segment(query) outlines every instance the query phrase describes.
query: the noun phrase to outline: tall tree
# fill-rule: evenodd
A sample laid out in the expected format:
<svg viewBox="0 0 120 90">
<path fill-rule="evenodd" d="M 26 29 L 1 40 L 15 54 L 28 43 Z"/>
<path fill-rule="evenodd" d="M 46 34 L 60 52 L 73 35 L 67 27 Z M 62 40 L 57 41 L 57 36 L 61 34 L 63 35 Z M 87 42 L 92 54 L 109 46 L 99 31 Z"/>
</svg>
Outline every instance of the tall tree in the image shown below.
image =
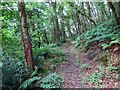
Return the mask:
<svg viewBox="0 0 120 90">
<path fill-rule="evenodd" d="M 25 60 L 24 63 L 25 61 L 25 66 L 27 66 L 27 68 L 34 69 L 33 61 L 32 50 L 32 45 L 31 44 L 29 35 L 27 25 L 26 14 L 25 9 L 25 5 L 24 0 L 19 0 L 18 4 L 19 14 L 20 21 L 21 31 L 21 36 L 24 50 L 24 56 Z"/>
<path fill-rule="evenodd" d="M 65 26 L 65 18 L 63 10 L 64 12 L 64 3 L 62 2 L 60 6 L 59 4 L 60 12 L 59 10 L 60 14 L 59 12 L 61 18 L 60 23 L 61 21 L 61 26 L 62 38 L 63 41 L 66 41 L 66 37 Z"/>
<path fill-rule="evenodd" d="M 56 2 L 51 2 L 51 4 L 53 8 L 54 13 L 53 16 L 53 21 L 55 25 L 54 28 L 55 26 L 54 30 L 55 28 L 55 33 L 56 43 L 59 43 L 61 34 L 60 32 L 58 19 L 57 13 L 56 8 L 57 10 L 57 6 Z"/>
<path fill-rule="evenodd" d="M 95 21 L 86 15 L 79 9 L 77 8 L 80 7 L 76 5 L 75 8 L 78 12 L 80 14 L 86 18 L 96 26 L 96 25 Z M 74 8 L 74 4 L 69 3 L 70 6 Z"/>
<path fill-rule="evenodd" d="M 90 4 L 89 2 L 86 2 L 88 11 L 88 17 L 91 18 L 92 17 L 91 13 L 91 9 Z M 90 22 L 89 21 L 90 25 L 90 29 L 92 27 L 92 23 Z"/>
<path fill-rule="evenodd" d="M 120 0 L 118 3 L 118 15 L 120 18 Z"/>
<path fill-rule="evenodd" d="M 113 6 L 112 2 L 108 2 L 110 1 L 107 2 L 109 7 L 112 11 L 112 13 L 116 23 L 117 23 L 118 26 L 120 23 L 118 19 L 116 11 L 114 5 Z"/>
</svg>

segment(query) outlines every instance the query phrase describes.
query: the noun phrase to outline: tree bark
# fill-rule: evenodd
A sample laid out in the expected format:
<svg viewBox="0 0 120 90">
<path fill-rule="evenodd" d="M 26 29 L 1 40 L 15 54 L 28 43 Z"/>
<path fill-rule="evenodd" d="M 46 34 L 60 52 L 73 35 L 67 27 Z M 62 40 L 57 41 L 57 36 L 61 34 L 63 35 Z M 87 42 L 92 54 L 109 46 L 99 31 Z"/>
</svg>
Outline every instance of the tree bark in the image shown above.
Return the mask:
<svg viewBox="0 0 120 90">
<path fill-rule="evenodd" d="M 118 15 L 120 19 L 120 0 L 118 3 Z"/>
<path fill-rule="evenodd" d="M 73 37 L 70 26 L 69 22 L 70 24 L 69 20 L 66 20 L 67 28 L 69 35 L 70 38 L 72 38 L 72 35 Z"/>
<path fill-rule="evenodd" d="M 24 56 L 25 60 L 24 63 L 25 61 L 25 66 L 29 69 L 34 69 L 33 61 L 32 50 L 32 46 L 30 40 L 29 33 L 28 32 L 27 23 L 25 9 L 25 5 L 24 0 L 19 0 L 18 4 L 19 14 L 20 22 L 21 30 L 21 34 L 22 42 L 24 50 Z"/>
<path fill-rule="evenodd" d="M 89 2 L 86 2 L 88 11 L 88 17 L 91 18 L 92 17 L 91 12 L 91 10 Z M 90 28 L 92 28 L 92 22 L 88 22 L 90 23 Z"/>
<path fill-rule="evenodd" d="M 79 10 L 77 9 L 79 8 L 75 7 L 78 12 L 79 13 L 83 16 L 85 17 L 96 26 L 96 24 L 94 20 L 93 20 L 89 17 L 83 13 Z M 72 7 L 74 7 L 74 5 L 72 4 L 68 4 Z"/>
<path fill-rule="evenodd" d="M 66 36 L 65 27 L 64 23 L 65 25 L 65 17 L 63 12 L 64 6 L 62 6 L 60 7 L 61 19 L 61 27 L 62 37 L 63 41 L 66 41 Z"/>
<path fill-rule="evenodd" d="M 115 8 L 112 3 L 113 2 L 107 2 L 109 7 L 112 11 L 113 16 L 115 21 L 117 24 L 118 25 L 119 25 L 119 21 L 117 16 Z"/>
<path fill-rule="evenodd" d="M 56 9 L 57 7 L 56 6 L 56 2 L 52 2 L 52 6 L 54 11 L 54 15 L 53 16 L 55 17 L 53 17 L 55 24 L 54 22 L 55 26 L 55 30 L 56 36 L 55 35 L 56 39 L 56 43 L 59 43 L 60 41 L 60 36 L 61 34 L 60 33 L 58 20 Z"/>
</svg>

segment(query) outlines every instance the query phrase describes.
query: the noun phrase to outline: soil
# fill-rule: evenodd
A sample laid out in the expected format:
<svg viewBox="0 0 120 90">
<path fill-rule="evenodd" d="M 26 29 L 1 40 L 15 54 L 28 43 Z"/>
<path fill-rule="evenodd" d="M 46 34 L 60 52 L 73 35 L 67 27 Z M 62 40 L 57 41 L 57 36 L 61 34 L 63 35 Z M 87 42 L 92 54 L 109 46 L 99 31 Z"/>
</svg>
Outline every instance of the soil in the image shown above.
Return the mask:
<svg viewBox="0 0 120 90">
<path fill-rule="evenodd" d="M 62 88 L 82 88 L 84 87 L 81 82 L 82 72 L 80 69 L 80 65 L 87 62 L 89 63 L 89 59 L 86 57 L 84 53 L 78 51 L 80 51 L 79 49 L 74 47 L 75 46 L 70 43 L 70 42 L 68 43 L 67 43 L 62 46 L 62 50 L 63 50 L 67 58 L 67 60 L 68 62 L 64 64 L 62 64 L 58 67 L 60 68 L 57 68 L 57 72 L 63 77 L 65 82 L 64 83 L 61 87 Z M 80 62 L 81 63 L 76 63 L 76 62 Z"/>
<path fill-rule="evenodd" d="M 95 59 L 96 57 L 93 58 L 92 59 L 87 56 L 86 53 L 81 52 L 79 48 L 77 48 L 69 42 L 65 43 L 64 45 L 61 46 L 61 48 L 64 52 L 66 56 L 67 59 L 67 62 L 59 65 L 59 66 L 56 67 L 56 71 L 61 76 L 64 78 L 64 83 L 62 84 L 61 88 L 90 88 L 91 86 L 94 86 L 94 85 L 92 85 L 89 83 L 85 85 L 85 84 L 83 85 L 82 82 L 81 82 L 83 78 L 85 78 L 85 75 L 86 73 L 89 73 L 91 76 L 98 68 L 95 68 L 101 64 L 95 61 L 96 59 Z M 118 82 L 113 80 L 113 82 L 110 81 L 109 79 L 108 82 L 112 83 L 113 85 L 107 83 L 106 85 L 103 86 L 109 85 L 107 87 L 110 87 L 110 88 L 117 88 Z M 90 65 L 92 67 L 92 69 L 90 69 L 90 70 L 88 69 L 88 70 L 81 70 L 81 66 L 82 64 L 87 64 Z M 101 51 L 98 51 L 98 50 L 92 50 L 93 53 L 95 51 L 95 53 L 92 54 L 97 54 L 95 56 L 98 55 L 98 53 L 100 53 Z M 105 80 L 106 78 L 103 79 L 103 85 L 107 81 Z M 111 74 L 112 76 L 111 77 L 114 77 L 114 75 Z M 90 55 L 89 53 L 88 55 Z M 113 83 L 115 83 L 115 85 Z M 90 51 L 89 51 L 90 52 Z M 97 56 L 98 57 L 98 56 Z M 104 82 L 105 81 L 105 82 Z"/>
</svg>

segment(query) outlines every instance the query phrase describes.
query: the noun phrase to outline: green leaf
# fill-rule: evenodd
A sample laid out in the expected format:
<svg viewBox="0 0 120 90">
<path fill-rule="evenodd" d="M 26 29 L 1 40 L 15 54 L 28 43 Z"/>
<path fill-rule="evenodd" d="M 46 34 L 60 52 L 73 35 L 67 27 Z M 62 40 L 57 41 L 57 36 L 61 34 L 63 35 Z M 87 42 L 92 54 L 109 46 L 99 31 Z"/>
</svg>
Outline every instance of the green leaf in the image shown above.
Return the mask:
<svg viewBox="0 0 120 90">
<path fill-rule="evenodd" d="M 109 47 L 111 45 L 107 44 L 103 44 L 101 45 L 103 49 L 105 49 Z"/>
<path fill-rule="evenodd" d="M 28 79 L 21 84 L 18 90 L 23 90 L 27 88 L 35 81 L 39 80 L 41 77 L 34 77 L 29 79 Z"/>
</svg>

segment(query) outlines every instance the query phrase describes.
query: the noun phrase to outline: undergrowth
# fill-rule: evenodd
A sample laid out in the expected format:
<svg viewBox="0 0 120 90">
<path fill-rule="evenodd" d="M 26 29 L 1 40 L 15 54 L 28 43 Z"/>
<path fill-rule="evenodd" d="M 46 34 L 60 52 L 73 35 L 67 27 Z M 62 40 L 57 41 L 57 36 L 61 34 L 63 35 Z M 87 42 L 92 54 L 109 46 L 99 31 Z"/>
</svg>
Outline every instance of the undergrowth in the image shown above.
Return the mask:
<svg viewBox="0 0 120 90">
<path fill-rule="evenodd" d="M 66 60 L 64 53 L 55 45 L 53 44 L 48 44 L 50 45 L 46 45 L 39 47 L 41 48 L 33 48 L 34 63 L 36 68 L 36 70 L 34 71 L 30 70 L 26 70 L 26 67 L 24 65 L 24 60 L 8 60 L 7 58 L 3 57 L 2 61 L 3 65 L 3 75 L 2 79 L 3 79 L 2 89 L 5 90 L 17 90 L 19 86 L 19 88 L 21 90 L 22 88 L 22 90 L 26 88 L 34 87 L 38 84 L 34 82 L 40 81 L 39 86 L 41 88 L 45 88 L 49 87 L 54 88 L 58 88 L 63 81 L 63 79 L 56 73 L 54 73 L 55 69 L 56 66 L 61 63 L 65 62 Z M 47 80 L 48 82 L 47 84 L 44 80 Z M 20 85 L 21 83 L 21 87 Z"/>
<path fill-rule="evenodd" d="M 96 69 L 93 73 L 89 73 L 85 74 L 83 78 L 82 79 L 82 84 L 84 85 L 90 83 L 91 83 L 92 86 L 90 87 L 94 86 L 92 87 L 99 87 L 97 86 L 103 87 L 104 83 L 103 85 L 103 81 L 105 78 L 109 79 L 110 78 L 114 78 L 108 74 L 111 74 L 117 72 L 118 68 L 117 67 L 112 65 L 113 64 L 109 64 L 107 67 L 103 66 L 98 66 L 96 67 L 97 71 Z M 118 75 L 117 73 L 116 75 Z M 115 76 L 114 75 L 114 77 L 115 77 Z"/>
<path fill-rule="evenodd" d="M 113 24 L 113 19 L 109 19 L 111 20 L 108 20 L 91 29 L 92 30 L 87 30 L 87 31 L 83 33 L 75 39 L 72 43 L 76 45 L 74 46 L 81 46 L 83 48 L 87 48 L 88 46 L 92 47 L 90 46 L 95 42 L 99 43 L 105 41 L 105 40 L 109 40 L 111 42 L 102 44 L 103 49 L 105 49 L 112 45 L 112 44 L 116 43 L 120 44 L 120 36 L 118 34 L 119 26 L 117 26 L 114 22 Z"/>
</svg>

